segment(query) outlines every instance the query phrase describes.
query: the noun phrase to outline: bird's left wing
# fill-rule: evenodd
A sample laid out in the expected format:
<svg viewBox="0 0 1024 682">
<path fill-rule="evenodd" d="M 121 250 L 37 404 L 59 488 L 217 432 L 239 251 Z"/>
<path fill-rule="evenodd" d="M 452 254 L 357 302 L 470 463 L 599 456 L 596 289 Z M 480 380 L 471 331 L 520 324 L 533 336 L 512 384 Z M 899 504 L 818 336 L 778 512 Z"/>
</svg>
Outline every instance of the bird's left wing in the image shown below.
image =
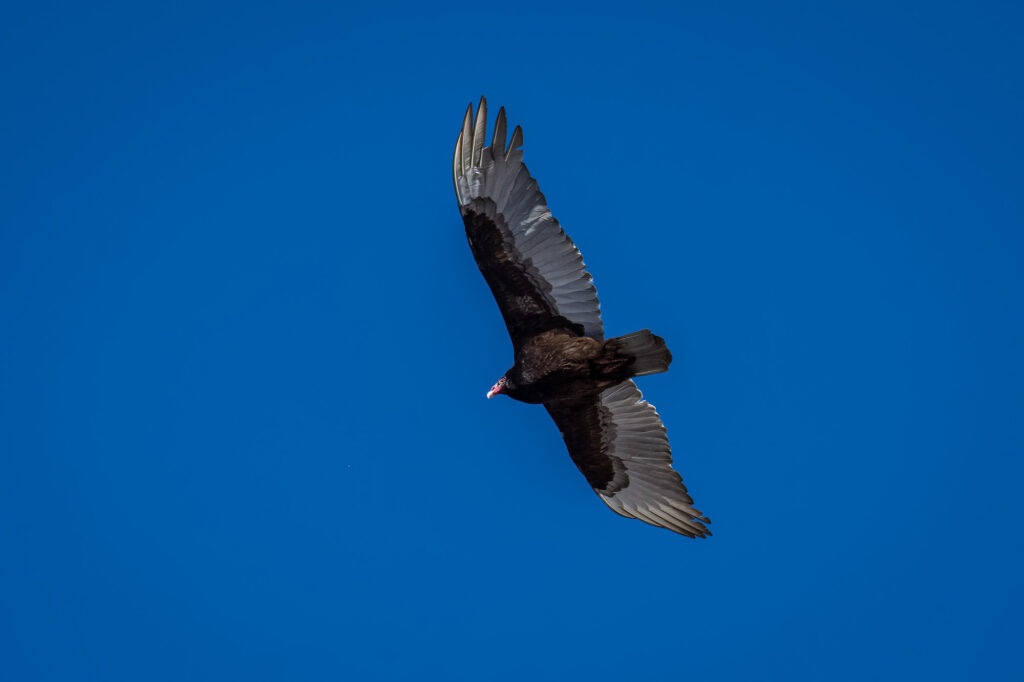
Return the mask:
<svg viewBox="0 0 1024 682">
<path fill-rule="evenodd" d="M 603 329 L 596 289 L 578 250 L 552 215 L 541 192 L 522 161 L 522 130 L 516 127 L 506 150 L 506 119 L 503 107 L 499 112 L 490 146 L 485 146 L 486 100 L 482 98 L 474 120 L 472 104 L 468 107 L 454 153 L 453 171 L 456 194 L 473 254 L 501 310 L 514 345 L 540 332 L 558 328 L 569 328 L 581 335 L 603 340 Z"/>
<path fill-rule="evenodd" d="M 710 522 L 694 505 L 680 475 L 672 467 L 672 457 L 665 429 L 654 407 L 644 400 L 634 381 L 628 380 L 595 396 L 579 401 L 544 404 L 563 436 L 571 457 L 600 498 L 616 513 L 691 537 L 704 537 L 711 534 L 704 524 Z"/>
</svg>

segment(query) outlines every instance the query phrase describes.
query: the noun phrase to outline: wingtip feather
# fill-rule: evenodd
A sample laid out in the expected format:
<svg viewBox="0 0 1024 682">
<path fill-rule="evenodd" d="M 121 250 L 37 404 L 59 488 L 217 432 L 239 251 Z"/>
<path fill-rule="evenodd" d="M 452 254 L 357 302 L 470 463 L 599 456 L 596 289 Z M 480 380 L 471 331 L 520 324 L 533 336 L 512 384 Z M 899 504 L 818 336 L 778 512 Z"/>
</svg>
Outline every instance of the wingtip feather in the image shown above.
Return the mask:
<svg viewBox="0 0 1024 682">
<path fill-rule="evenodd" d="M 485 97 L 481 96 L 474 123 L 472 148 L 471 163 L 474 166 L 481 164 L 482 160 L 482 153 L 485 142 L 485 138 L 487 117 L 487 106 Z"/>
<path fill-rule="evenodd" d="M 506 153 L 506 160 L 511 154 L 511 153 L 519 148 L 523 145 L 523 135 L 521 126 L 517 125 L 514 131 Z"/>
<path fill-rule="evenodd" d="M 462 132 L 460 136 L 462 144 L 462 153 L 460 161 L 461 167 L 461 174 L 465 175 L 470 165 L 470 159 L 472 147 L 473 104 L 470 101 L 464 118 Z"/>
<path fill-rule="evenodd" d="M 499 153 L 504 155 L 505 150 L 507 127 L 506 113 L 504 107 L 500 107 L 496 120 L 491 144 L 492 152 L 496 158 Z"/>
</svg>

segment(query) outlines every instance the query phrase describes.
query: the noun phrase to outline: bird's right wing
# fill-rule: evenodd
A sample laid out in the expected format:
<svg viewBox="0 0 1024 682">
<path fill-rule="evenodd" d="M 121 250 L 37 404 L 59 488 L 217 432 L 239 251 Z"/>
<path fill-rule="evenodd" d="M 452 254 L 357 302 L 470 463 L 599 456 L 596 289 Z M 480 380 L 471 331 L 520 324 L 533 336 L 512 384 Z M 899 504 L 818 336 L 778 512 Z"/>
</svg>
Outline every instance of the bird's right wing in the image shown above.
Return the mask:
<svg viewBox="0 0 1024 682">
<path fill-rule="evenodd" d="M 552 329 L 567 328 L 580 335 L 603 339 L 603 329 L 596 289 L 579 252 L 549 210 L 544 196 L 522 162 L 522 130 L 516 127 L 507 150 L 505 145 L 506 123 L 504 108 L 499 111 L 490 147 L 485 145 L 486 100 L 482 98 L 474 121 L 472 104 L 468 108 L 454 153 L 453 170 L 456 193 L 471 249 L 502 313 L 514 345 L 533 335 Z"/>
<path fill-rule="evenodd" d="M 545 403 L 546 407 L 562 434 L 572 459 L 601 499 L 616 513 L 691 537 L 704 537 L 711 534 L 704 524 L 710 522 L 693 504 L 679 473 L 672 468 L 672 457 L 665 429 L 654 407 L 644 400 L 634 381 L 628 380 L 591 398 L 567 403 Z"/>
</svg>

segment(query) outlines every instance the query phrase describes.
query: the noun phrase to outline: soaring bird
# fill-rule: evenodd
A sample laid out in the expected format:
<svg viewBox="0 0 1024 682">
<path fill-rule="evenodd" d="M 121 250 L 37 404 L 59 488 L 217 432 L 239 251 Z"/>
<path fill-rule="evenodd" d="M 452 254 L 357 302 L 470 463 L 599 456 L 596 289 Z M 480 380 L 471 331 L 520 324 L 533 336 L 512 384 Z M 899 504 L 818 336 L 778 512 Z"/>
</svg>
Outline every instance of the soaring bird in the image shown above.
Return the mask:
<svg viewBox="0 0 1024 682">
<path fill-rule="evenodd" d="M 667 371 L 672 358 L 663 339 L 647 329 L 605 340 L 599 302 L 593 281 L 578 250 L 549 211 L 546 200 L 522 161 L 523 132 L 517 125 L 506 148 L 507 123 L 504 107 L 498 113 L 490 146 L 485 146 L 487 99 L 481 98 L 475 118 L 472 103 L 468 106 L 454 152 L 453 169 L 455 189 L 470 248 L 504 318 L 514 348 L 514 364 L 492 387 L 486 397 L 502 394 L 523 402 L 544 405 L 561 433 L 573 461 L 600 498 L 615 512 L 692 538 L 711 535 L 704 524 L 711 522 L 694 505 L 679 474 L 674 470 L 666 431 L 655 408 L 644 400 L 632 378 Z"/>
</svg>

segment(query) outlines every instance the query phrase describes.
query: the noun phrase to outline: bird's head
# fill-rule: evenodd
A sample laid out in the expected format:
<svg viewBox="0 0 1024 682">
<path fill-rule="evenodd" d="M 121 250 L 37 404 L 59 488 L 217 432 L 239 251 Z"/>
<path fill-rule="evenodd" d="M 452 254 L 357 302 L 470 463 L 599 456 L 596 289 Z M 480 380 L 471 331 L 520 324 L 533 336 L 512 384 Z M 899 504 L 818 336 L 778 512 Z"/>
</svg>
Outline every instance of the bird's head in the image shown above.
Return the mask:
<svg viewBox="0 0 1024 682">
<path fill-rule="evenodd" d="M 509 384 L 508 373 L 500 378 L 488 392 L 486 397 L 489 399 L 496 395 L 502 394 L 508 392 Z"/>
</svg>

